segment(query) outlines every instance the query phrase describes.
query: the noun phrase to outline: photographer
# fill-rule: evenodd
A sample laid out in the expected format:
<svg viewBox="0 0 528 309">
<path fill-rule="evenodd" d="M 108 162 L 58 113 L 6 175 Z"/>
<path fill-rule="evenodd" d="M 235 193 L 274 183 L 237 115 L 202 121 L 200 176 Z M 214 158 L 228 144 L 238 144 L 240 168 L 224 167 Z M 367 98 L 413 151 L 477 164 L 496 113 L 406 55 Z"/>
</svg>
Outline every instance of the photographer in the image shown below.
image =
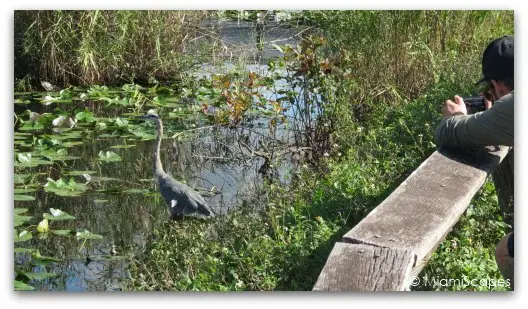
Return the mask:
<svg viewBox="0 0 528 309">
<path fill-rule="evenodd" d="M 445 101 L 442 111 L 444 117 L 436 130 L 435 137 L 437 145 L 458 148 L 469 148 L 479 146 L 491 146 L 495 145 L 514 146 L 514 36 L 504 36 L 495 40 L 488 45 L 483 54 L 482 63 L 483 78 L 476 84 L 484 84 L 484 91 L 480 94 L 485 97 L 485 111 L 468 115 L 466 105 L 461 97 L 455 96 L 453 101 L 449 100 Z M 498 195 L 499 203 L 505 221 L 513 226 L 513 186 L 514 154 L 512 149 L 494 173 L 493 177 Z M 513 232 L 506 235 L 498 244 L 496 248 L 496 262 L 504 278 L 509 279 L 513 290 L 513 271 L 514 267 L 513 258 Z"/>
</svg>

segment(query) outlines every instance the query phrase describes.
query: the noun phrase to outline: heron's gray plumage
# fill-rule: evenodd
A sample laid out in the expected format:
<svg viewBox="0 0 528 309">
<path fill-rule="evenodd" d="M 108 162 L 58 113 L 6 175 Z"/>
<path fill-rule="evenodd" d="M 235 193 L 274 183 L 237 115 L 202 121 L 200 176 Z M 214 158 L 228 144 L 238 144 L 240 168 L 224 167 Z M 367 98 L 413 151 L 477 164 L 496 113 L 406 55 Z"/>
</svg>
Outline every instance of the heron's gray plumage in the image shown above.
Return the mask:
<svg viewBox="0 0 528 309">
<path fill-rule="evenodd" d="M 154 169 L 155 179 L 159 186 L 160 192 L 169 208 L 172 218 L 180 218 L 184 216 L 190 216 L 207 217 L 214 216 L 214 213 L 207 204 L 203 197 L 191 188 L 183 183 L 179 182 L 166 173 L 163 169 L 160 158 L 160 152 L 161 138 L 163 134 L 163 127 L 162 122 L 159 116 L 154 114 L 144 115 L 139 118 L 156 121 L 157 133 L 154 152 Z"/>
</svg>

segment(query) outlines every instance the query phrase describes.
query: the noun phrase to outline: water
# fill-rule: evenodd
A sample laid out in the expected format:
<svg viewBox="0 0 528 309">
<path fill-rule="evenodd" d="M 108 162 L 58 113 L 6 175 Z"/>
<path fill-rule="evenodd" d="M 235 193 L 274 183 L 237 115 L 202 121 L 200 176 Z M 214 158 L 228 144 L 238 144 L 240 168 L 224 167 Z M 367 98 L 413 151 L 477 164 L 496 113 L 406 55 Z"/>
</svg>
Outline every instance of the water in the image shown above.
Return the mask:
<svg viewBox="0 0 528 309">
<path fill-rule="evenodd" d="M 72 222 L 50 222 L 50 229 L 86 230 L 103 236 L 103 240 L 89 240 L 85 243 L 72 237 L 54 237 L 17 243 L 15 247 L 38 248 L 42 256 L 51 256 L 63 260 L 50 266 L 33 266 L 30 270 L 36 272 L 46 271 L 56 273 L 57 277 L 29 283 L 40 290 L 88 291 L 121 290 L 121 280 L 127 279 L 126 264 L 131 256 L 144 250 L 147 237 L 155 227 L 166 223 L 169 219 L 168 211 L 153 181 L 152 163 L 153 139 L 142 140 L 126 131 L 116 133 L 111 130 L 99 131 L 89 125 L 80 124 L 71 130 L 82 132 L 79 137 L 68 139 L 81 143 L 68 148 L 68 155 L 80 158 L 32 168 L 15 168 L 15 174 L 28 173 L 37 176 L 32 182 L 41 184 L 37 192 L 28 194 L 36 197 L 34 201 L 15 201 L 15 207 L 28 208 L 27 215 L 34 216 L 35 225 L 42 219 L 42 213 L 50 212 L 50 208 L 61 209 L 76 217 Z M 183 119 L 165 119 L 166 133 L 161 149 L 162 163 L 167 172 L 202 193 L 217 213 L 225 214 L 245 201 L 250 201 L 262 184 L 262 176 L 258 172 L 264 161 L 261 157 L 252 156 L 241 143 L 258 150 L 259 143 L 268 142 L 269 132 L 266 119 L 256 119 L 244 126 L 234 129 L 216 126 L 192 128 Z M 247 46 L 253 44 L 254 38 L 243 33 L 253 30 L 244 22 L 240 28 L 231 21 L 221 26 L 219 31 L 223 44 L 239 44 L 241 49 L 231 48 L 239 57 L 248 52 Z M 53 179 L 73 177 L 77 183 L 87 183 L 88 189 L 82 196 L 66 197 L 46 192 L 42 187 L 48 177 Z M 15 104 L 15 113 L 20 114 L 25 109 L 40 112 L 53 112 L 55 108 L 60 108 L 72 115 L 86 104 L 81 102 L 71 104 Z M 108 113 L 118 116 L 131 111 L 128 107 L 113 106 L 111 112 L 102 103 L 87 103 L 87 108 L 98 117 L 109 117 Z M 205 76 L 232 68 L 233 62 L 225 59 L 221 66 L 206 64 L 196 72 L 196 76 Z M 278 29 L 264 33 L 265 41 L 287 41 L 292 35 L 292 28 L 285 31 Z M 277 51 L 267 43 L 263 51 L 256 49 L 249 50 L 252 58 L 262 61 L 276 55 Z M 113 151 L 121 157 L 122 161 L 106 163 L 99 161 L 99 151 Z M 291 142 L 292 134 L 283 124 L 276 132 L 279 141 L 286 145 Z M 279 169 L 279 180 L 286 181 L 292 163 L 286 159 Z M 27 268 L 28 256 L 23 254 L 15 254 L 15 269 Z M 198 113 L 189 113 L 186 117 L 189 123 L 205 124 Z M 247 66 L 247 70 L 267 74 L 265 65 L 258 63 Z M 83 176 L 67 176 L 68 172 L 93 171 L 90 182 Z M 59 133 L 48 132 L 52 138 L 69 133 L 69 129 L 60 129 Z M 21 144 L 16 144 L 15 154 L 30 151 Z M 185 131 L 181 139 L 168 138 L 173 134 Z M 269 92 L 263 94 L 270 99 L 274 94 Z M 114 148 L 125 144 L 128 148 Z M 279 80 L 276 87 L 282 87 Z"/>
</svg>

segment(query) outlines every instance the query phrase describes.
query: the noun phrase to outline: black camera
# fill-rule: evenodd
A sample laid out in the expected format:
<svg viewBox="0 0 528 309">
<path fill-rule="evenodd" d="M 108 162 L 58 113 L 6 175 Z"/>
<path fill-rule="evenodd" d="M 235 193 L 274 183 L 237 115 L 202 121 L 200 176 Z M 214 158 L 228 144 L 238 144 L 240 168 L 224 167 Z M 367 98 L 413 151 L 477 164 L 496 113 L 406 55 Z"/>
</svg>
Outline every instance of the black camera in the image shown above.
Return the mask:
<svg viewBox="0 0 528 309">
<path fill-rule="evenodd" d="M 478 112 L 486 110 L 485 109 L 485 98 L 483 97 L 477 96 L 475 97 L 464 97 L 462 98 L 466 106 L 469 110 L 470 113 Z"/>
</svg>

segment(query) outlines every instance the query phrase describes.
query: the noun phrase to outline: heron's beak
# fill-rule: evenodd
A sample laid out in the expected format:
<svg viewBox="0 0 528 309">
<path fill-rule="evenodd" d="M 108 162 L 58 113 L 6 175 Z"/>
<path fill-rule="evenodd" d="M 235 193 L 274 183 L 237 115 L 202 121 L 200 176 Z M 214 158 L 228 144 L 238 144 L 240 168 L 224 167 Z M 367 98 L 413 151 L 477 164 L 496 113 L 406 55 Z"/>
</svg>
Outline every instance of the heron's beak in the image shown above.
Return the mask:
<svg viewBox="0 0 528 309">
<path fill-rule="evenodd" d="M 146 115 L 141 115 L 139 116 L 134 117 L 137 119 L 146 119 Z"/>
</svg>

